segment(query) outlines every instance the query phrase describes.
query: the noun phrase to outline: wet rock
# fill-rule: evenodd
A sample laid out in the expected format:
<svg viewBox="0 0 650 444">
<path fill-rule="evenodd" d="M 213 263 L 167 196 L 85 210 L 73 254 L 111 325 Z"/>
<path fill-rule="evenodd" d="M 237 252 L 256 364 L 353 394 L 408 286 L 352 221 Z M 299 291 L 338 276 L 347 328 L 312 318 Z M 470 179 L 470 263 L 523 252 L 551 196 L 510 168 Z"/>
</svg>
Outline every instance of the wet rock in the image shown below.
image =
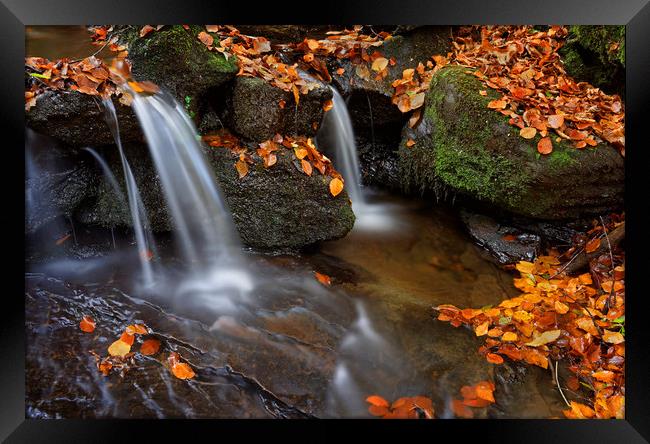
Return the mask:
<svg viewBox="0 0 650 444">
<path fill-rule="evenodd" d="M 625 97 L 625 25 L 574 25 L 569 27 L 569 33 L 565 45 L 559 50 L 567 72 L 571 76 L 580 81 L 586 81 L 608 93 L 615 94 Z"/>
<path fill-rule="evenodd" d="M 50 144 L 37 152 L 29 151 L 27 162 L 25 185 L 25 233 L 33 233 L 61 216 L 71 217 L 75 209 L 95 188 L 95 173 L 90 162 L 78 162 L 69 149 Z"/>
<path fill-rule="evenodd" d="M 344 29 L 346 27 L 342 25 L 233 25 L 243 34 L 254 36 L 262 36 L 274 43 L 282 43 L 299 42 L 306 38 L 319 39 L 326 38 L 328 31 Z"/>
<path fill-rule="evenodd" d="M 234 78 L 238 68 L 235 58 L 231 57 L 226 60 L 223 55 L 217 52 L 211 52 L 196 37 L 203 27 L 192 26 L 187 31 L 180 25 L 164 26 L 161 30 L 151 32 L 143 38 L 139 37 L 139 26 L 128 26 L 116 29 L 120 32 L 120 41 L 127 44 L 129 53 L 128 57 L 132 64 L 132 74 L 135 79 L 151 81 L 162 87 L 174 95 L 182 103 L 186 103 L 191 109 L 199 97 L 212 88 L 217 87 Z M 219 38 L 214 33 L 215 44 Z"/>
<path fill-rule="evenodd" d="M 540 136 L 527 140 L 519 136 L 517 129 L 507 123 L 508 118 L 488 108 L 486 103 L 499 97 L 497 93 L 489 89 L 486 98 L 477 93 L 484 88 L 480 81 L 466 72 L 467 68 L 450 66 L 442 69 L 432 79 L 426 102 L 422 128 L 404 129 L 400 152 L 400 174 L 404 190 L 421 193 L 449 191 L 517 215 L 546 220 L 572 219 L 614 211 L 623 207 L 624 162 L 617 150 L 608 144 L 602 143 L 593 148 L 579 150 L 564 142 L 554 144 L 554 150 L 550 155 L 540 156 L 535 148 Z M 405 142 L 412 137 L 417 143 L 409 149 Z"/>
<path fill-rule="evenodd" d="M 343 237 L 354 225 L 354 217 L 347 195 L 344 191 L 336 197 L 331 196 L 328 186 L 329 178 L 316 172 L 310 177 L 297 169 L 290 156 L 278 155 L 278 161 L 272 168 L 264 169 L 262 159 L 254 155 L 255 165 L 251 165 L 248 175 L 240 180 L 234 166 L 237 159 L 225 148 L 206 148 L 206 154 L 213 167 L 217 181 L 227 202 L 240 235 L 246 245 L 262 249 L 294 249 L 318 242 Z M 145 145 L 125 145 L 124 149 L 129 160 L 146 209 L 151 227 L 155 231 L 171 231 L 173 226 L 169 217 L 160 180 Z M 76 212 L 76 218 L 81 222 L 110 228 L 116 226 L 131 226 L 132 222 L 127 205 L 101 177 L 97 177 L 98 184 L 91 197 L 87 198 Z M 122 194 L 126 196 L 122 169 L 117 148 L 105 147 L 102 153 L 122 188 Z"/>
<path fill-rule="evenodd" d="M 370 139 L 360 136 L 356 138 L 356 144 L 358 152 L 362 176 L 363 183 L 397 191 L 401 191 L 399 173 L 398 155 L 397 148 L 399 144 L 399 140 L 389 139 Z"/>
<path fill-rule="evenodd" d="M 237 159 L 227 149 L 217 148 L 209 151 L 209 157 L 240 234 L 245 244 L 262 249 L 294 249 L 325 240 L 337 239 L 344 236 L 352 229 L 355 219 L 346 191 L 334 197 L 329 193 L 328 185 L 330 178 L 315 171 L 310 178 L 297 167 L 288 151 L 284 150 L 279 152 L 277 163 L 269 168 L 264 168 L 262 159 L 254 155 L 255 164 L 249 166 L 249 174 L 240 180 L 233 166 Z"/>
<path fill-rule="evenodd" d="M 114 142 L 109 128 L 104 119 L 104 111 L 100 98 L 73 91 L 48 91 L 38 96 L 36 106 L 32 107 L 26 114 L 26 124 L 36 132 L 53 137 L 70 146 L 77 147 L 104 145 Z M 134 141 L 144 139 L 137 119 L 131 108 L 120 103 L 117 99 L 113 99 L 120 127 L 120 134 L 123 141 Z"/>
<path fill-rule="evenodd" d="M 499 264 L 504 264 L 515 263 L 523 260 L 532 262 L 539 253 L 541 246 L 541 238 L 534 234 L 523 232 L 513 227 L 504 225 L 487 216 L 466 211 L 461 211 L 461 219 L 465 224 L 470 235 L 478 245 L 486 249 Z"/>
<path fill-rule="evenodd" d="M 270 139 L 277 133 L 285 135 L 297 135 L 314 136 L 320 124 L 324 113 L 323 106 L 325 101 L 332 99 L 332 91 L 322 83 L 314 79 L 308 80 L 316 85 L 306 96 L 301 94 L 297 108 L 292 93 L 281 90 L 261 79 L 249 77 L 237 77 L 227 99 L 225 120 L 230 128 L 244 138 L 258 142 Z M 281 101 L 284 101 L 284 107 L 281 107 Z"/>
</svg>

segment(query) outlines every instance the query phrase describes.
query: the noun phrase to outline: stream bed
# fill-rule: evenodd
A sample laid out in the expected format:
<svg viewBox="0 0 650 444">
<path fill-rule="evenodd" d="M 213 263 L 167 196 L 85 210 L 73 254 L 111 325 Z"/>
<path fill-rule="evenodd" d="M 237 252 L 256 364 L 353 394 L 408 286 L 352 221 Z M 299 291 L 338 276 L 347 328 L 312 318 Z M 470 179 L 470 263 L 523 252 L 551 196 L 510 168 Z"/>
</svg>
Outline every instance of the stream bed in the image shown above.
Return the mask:
<svg viewBox="0 0 650 444">
<path fill-rule="evenodd" d="M 375 229 L 356 229 L 341 240 L 325 242 L 302 253 L 272 255 L 246 251 L 251 281 L 228 270 L 215 270 L 180 284 L 174 281 L 185 265 L 175 254 L 170 239 L 158 239 L 160 257 L 154 258 L 154 265 L 165 268 L 165 281 L 152 289 L 139 286 L 132 277 L 139 265 L 128 235 L 76 226 L 75 237 L 51 248 L 50 255 L 28 255 L 26 282 L 26 416 L 32 418 L 90 418 L 97 417 L 166 418 L 253 418 L 370 417 L 365 397 L 376 394 L 389 400 L 420 395 L 432 398 L 438 419 L 454 417 L 449 407 L 462 386 L 494 379 L 496 404 L 476 411 L 475 417 L 560 417 L 564 405 L 549 371 L 507 363 L 495 367 L 476 352 L 481 342 L 469 329 L 438 322 L 432 307 L 447 302 L 464 308 L 491 305 L 516 294 L 511 275 L 489 262 L 467 236 L 455 214 L 448 208 L 429 205 L 420 200 L 373 194 L 370 201 L 386 220 Z M 160 352 L 150 357 L 135 353 L 133 366 L 122 376 L 114 372 L 104 377 L 98 370 L 91 350 L 102 357 L 128 324 L 145 323 L 162 343 Z M 166 357 L 174 350 L 197 372 L 192 380 L 177 380 L 166 366 Z M 98 327 L 92 334 L 82 332 L 78 325 L 83 316 L 93 316 Z M 332 277 L 330 287 L 314 279 L 314 270 Z M 218 288 L 225 279 L 239 282 L 231 288 Z M 176 286 L 188 285 L 184 295 Z M 174 298 L 165 293 L 175 286 Z"/>
</svg>

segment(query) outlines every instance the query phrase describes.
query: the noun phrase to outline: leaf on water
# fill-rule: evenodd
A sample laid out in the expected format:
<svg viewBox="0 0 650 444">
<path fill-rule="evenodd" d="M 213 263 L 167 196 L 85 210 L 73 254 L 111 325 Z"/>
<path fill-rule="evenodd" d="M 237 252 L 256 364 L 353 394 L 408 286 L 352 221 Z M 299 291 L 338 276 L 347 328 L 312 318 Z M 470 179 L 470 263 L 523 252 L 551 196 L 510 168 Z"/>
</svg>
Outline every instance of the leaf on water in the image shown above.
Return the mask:
<svg viewBox="0 0 650 444">
<path fill-rule="evenodd" d="M 532 127 L 525 127 L 520 130 L 520 136 L 526 139 L 530 139 L 534 138 L 537 133 L 537 129 Z"/>
<path fill-rule="evenodd" d="M 141 346 L 140 351 L 143 355 L 152 355 L 157 353 L 160 347 L 160 341 L 156 339 L 148 339 L 144 341 L 143 342 Z"/>
<path fill-rule="evenodd" d="M 239 160 L 234 164 L 237 171 L 240 179 L 244 177 L 248 174 L 248 164 L 241 160 Z"/>
<path fill-rule="evenodd" d="M 539 140 L 537 147 L 538 152 L 542 154 L 550 154 L 553 150 L 553 146 L 550 137 L 543 137 L 543 138 Z"/>
<path fill-rule="evenodd" d="M 315 271 L 314 274 L 317 280 L 324 285 L 329 286 L 331 285 L 331 280 L 330 276 Z"/>
<path fill-rule="evenodd" d="M 189 379 L 194 378 L 195 374 L 191 367 L 188 364 L 179 362 L 180 357 L 177 352 L 172 352 L 168 358 L 168 363 L 170 364 L 172 372 L 174 376 L 180 379 Z"/>
<path fill-rule="evenodd" d="M 95 330 L 96 326 L 95 322 L 93 318 L 88 316 L 84 316 L 80 322 L 79 326 L 82 331 L 87 333 L 91 333 Z"/>
<path fill-rule="evenodd" d="M 109 355 L 114 356 L 125 357 L 130 351 L 131 345 L 125 342 L 120 339 L 118 339 L 111 344 L 108 348 Z"/>
<path fill-rule="evenodd" d="M 343 190 L 344 186 L 343 182 L 338 178 L 334 178 L 330 181 L 329 186 L 330 192 L 333 196 L 337 196 Z"/>
</svg>

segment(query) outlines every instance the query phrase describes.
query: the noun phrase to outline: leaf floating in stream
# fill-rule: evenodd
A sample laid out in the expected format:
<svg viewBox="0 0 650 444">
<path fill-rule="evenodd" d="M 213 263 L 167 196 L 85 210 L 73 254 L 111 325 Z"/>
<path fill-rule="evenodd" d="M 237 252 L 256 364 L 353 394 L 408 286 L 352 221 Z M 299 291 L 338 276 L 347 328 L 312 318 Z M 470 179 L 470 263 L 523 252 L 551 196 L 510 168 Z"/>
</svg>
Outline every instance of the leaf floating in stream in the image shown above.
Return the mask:
<svg viewBox="0 0 650 444">
<path fill-rule="evenodd" d="M 317 280 L 324 285 L 329 286 L 331 285 L 331 280 L 330 276 L 315 271 L 314 274 Z"/>
<path fill-rule="evenodd" d="M 95 329 L 96 327 L 95 322 L 92 318 L 88 316 L 84 316 L 82 320 L 80 322 L 79 326 L 82 331 L 88 333 L 92 333 Z"/>
<path fill-rule="evenodd" d="M 174 376 L 180 379 L 190 379 L 194 377 L 195 373 L 188 364 L 179 361 L 180 357 L 178 353 L 172 352 L 168 358 L 168 362 L 171 367 L 172 372 Z"/>
</svg>

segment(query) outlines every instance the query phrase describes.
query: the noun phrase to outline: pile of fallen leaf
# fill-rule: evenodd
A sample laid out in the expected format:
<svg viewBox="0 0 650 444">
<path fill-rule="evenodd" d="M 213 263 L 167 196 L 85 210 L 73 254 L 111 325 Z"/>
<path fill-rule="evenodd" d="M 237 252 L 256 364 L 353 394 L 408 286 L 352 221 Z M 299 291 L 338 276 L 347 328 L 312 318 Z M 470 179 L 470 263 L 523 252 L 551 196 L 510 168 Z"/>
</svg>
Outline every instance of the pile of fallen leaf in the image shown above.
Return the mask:
<svg viewBox="0 0 650 444">
<path fill-rule="evenodd" d="M 111 372 L 118 373 L 122 378 L 130 368 L 135 365 L 135 352 L 130 351 L 133 345 L 137 336 L 151 336 L 153 332 L 143 324 L 134 324 L 126 327 L 121 336 L 108 347 L 108 356 L 102 357 L 94 351 L 89 351 L 95 358 L 97 368 L 104 376 L 108 376 Z M 167 365 L 174 376 L 180 379 L 190 379 L 196 375 L 189 364 L 180 361 L 180 357 L 178 353 L 174 352 L 170 352 L 167 361 Z M 139 353 L 146 356 L 156 355 L 159 351 L 161 344 L 159 340 L 154 337 L 149 337 L 141 342 Z M 80 322 L 79 327 L 83 332 L 88 333 L 94 332 L 96 325 L 95 321 L 89 316 L 84 316 Z"/>
<path fill-rule="evenodd" d="M 569 402 L 570 409 L 564 412 L 568 418 L 623 418 L 625 389 L 625 310 L 624 251 L 612 247 L 591 261 L 589 272 L 575 276 L 566 275 L 560 259 L 567 256 L 553 250 L 546 256 L 539 256 L 534 263 L 522 261 L 515 265 L 521 276 L 514 279 L 514 285 L 523 293 L 517 297 L 505 300 L 495 307 L 469 308 L 461 309 L 449 304 L 437 306 L 438 320 L 447 322 L 456 327 L 463 325 L 472 328 L 476 335 L 486 337 L 484 345 L 478 351 L 492 364 L 502 364 L 506 358 L 539 366 L 545 369 L 554 361 L 556 382 L 563 396 L 566 390 L 578 397 L 581 386 L 589 391 L 588 405 L 574 401 Z M 578 249 L 595 252 L 601 242 L 609 242 L 608 233 L 622 223 L 622 217 L 610 217 L 609 223 L 599 225 L 596 221 L 582 247 L 574 246 L 569 251 L 570 255 Z M 562 389 L 557 378 L 557 363 L 563 359 L 574 376 L 566 381 L 566 388 Z"/>
<path fill-rule="evenodd" d="M 564 139 L 571 142 L 578 149 L 597 145 L 602 139 L 617 147 L 623 155 L 625 146 L 624 105 L 618 95 L 607 95 L 599 89 L 585 82 L 577 82 L 567 75 L 558 52 L 568 32 L 565 27 L 551 26 L 547 31 L 538 31 L 529 26 L 480 26 L 480 39 L 475 37 L 476 27 L 465 27 L 454 40 L 454 63 L 477 69 L 474 73 L 486 86 L 502 93 L 502 97 L 489 103 L 488 107 L 496 110 L 509 117 L 509 122 L 520 129 L 520 136 L 531 140 L 538 132 L 542 137 L 538 143 L 538 151 L 542 154 L 549 154 L 553 149 L 553 140 L 557 143 Z"/>
<path fill-rule="evenodd" d="M 255 153 L 262 159 L 264 168 L 270 168 L 276 164 L 278 152 L 286 149 L 295 159 L 293 163 L 300 172 L 310 176 L 316 171 L 322 175 L 331 177 L 329 184 L 330 193 L 335 197 L 343 190 L 344 181 L 339 172 L 335 170 L 330 159 L 318 151 L 311 139 L 303 136 L 283 136 L 277 133 L 272 139 L 259 143 Z M 229 149 L 239 159 L 233 164 L 241 180 L 249 173 L 249 165 L 256 163 L 252 152 L 240 142 L 238 138 L 226 130 L 222 130 L 202 137 L 203 141 L 211 147 L 221 147 Z"/>
<path fill-rule="evenodd" d="M 366 398 L 366 402 L 370 404 L 367 411 L 372 415 L 384 419 L 434 419 L 435 415 L 435 410 L 431 399 L 424 396 L 402 397 L 391 403 L 379 395 L 372 395 Z M 460 390 L 460 394 L 463 399 L 452 399 L 451 404 L 451 409 L 455 416 L 461 418 L 474 418 L 474 413 L 473 409 L 483 408 L 495 402 L 494 394 L 495 386 L 493 382 L 487 381 L 482 381 L 472 386 L 463 386 Z"/>
</svg>

